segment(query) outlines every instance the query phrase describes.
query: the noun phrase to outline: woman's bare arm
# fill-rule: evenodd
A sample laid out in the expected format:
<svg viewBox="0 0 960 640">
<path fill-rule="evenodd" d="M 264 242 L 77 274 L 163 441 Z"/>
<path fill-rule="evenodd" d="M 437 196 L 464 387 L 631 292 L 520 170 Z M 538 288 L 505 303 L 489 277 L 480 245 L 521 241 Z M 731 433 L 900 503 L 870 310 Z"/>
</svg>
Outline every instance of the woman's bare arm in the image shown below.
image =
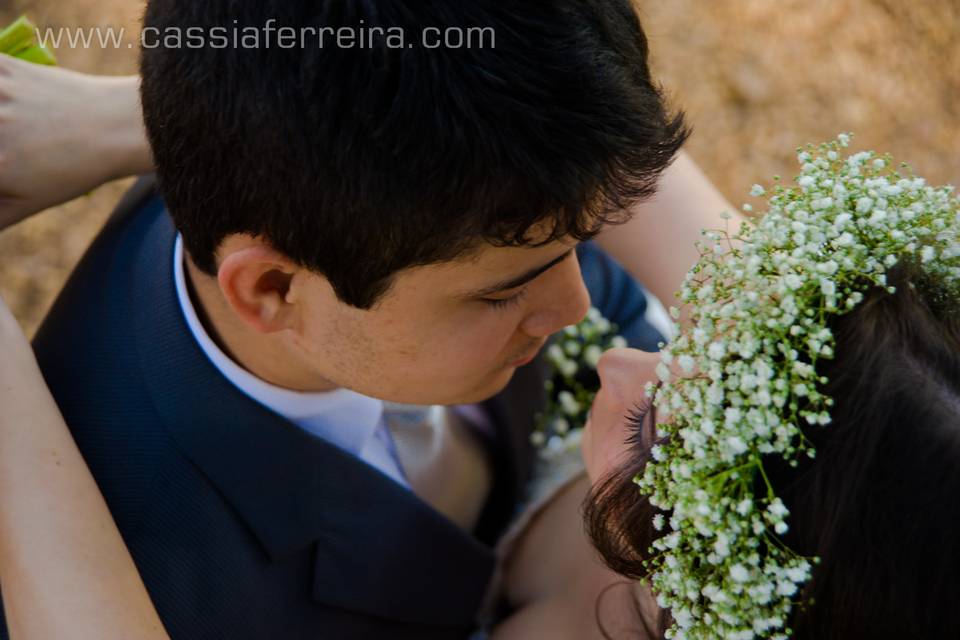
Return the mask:
<svg viewBox="0 0 960 640">
<path fill-rule="evenodd" d="M 676 305 L 675 294 L 680 288 L 686 274 L 699 257 L 695 244 L 701 237 L 700 232 L 702 228 L 723 229 L 728 224 L 732 232 L 739 230 L 741 215 L 715 187 L 689 156 L 682 151 L 675 162 L 663 175 L 657 195 L 652 199 L 637 206 L 632 219 L 624 225 L 607 229 L 598 236 L 597 243 L 649 289 L 667 306 Z M 733 215 L 729 222 L 720 216 L 725 211 Z"/>
<path fill-rule="evenodd" d="M 517 610 L 492 631 L 490 640 L 528 640 L 534 638 L 549 638 L 553 640 L 603 640 L 608 637 L 645 640 L 644 625 L 640 611 L 653 605 L 648 594 L 642 593 L 631 583 L 605 567 L 592 547 L 584 530 L 581 507 L 591 485 L 585 476 L 561 492 L 535 517 L 505 561 L 504 574 L 505 598 Z"/>
<path fill-rule="evenodd" d="M 26 339 L 4 303 L 0 300 L 0 417 L 0 583 L 11 640 L 47 640 L 51 638 L 70 638 L 74 640 L 169 640 L 167 634 L 93 478 L 83 460 L 47 388 Z"/>
<path fill-rule="evenodd" d="M 111 180 L 152 171 L 152 158 L 144 130 L 139 97 L 139 77 L 105 77 L 82 74 L 60 68 L 32 64 L 0 54 L 0 229 L 20 221 L 31 214 L 76 198 Z"/>
</svg>

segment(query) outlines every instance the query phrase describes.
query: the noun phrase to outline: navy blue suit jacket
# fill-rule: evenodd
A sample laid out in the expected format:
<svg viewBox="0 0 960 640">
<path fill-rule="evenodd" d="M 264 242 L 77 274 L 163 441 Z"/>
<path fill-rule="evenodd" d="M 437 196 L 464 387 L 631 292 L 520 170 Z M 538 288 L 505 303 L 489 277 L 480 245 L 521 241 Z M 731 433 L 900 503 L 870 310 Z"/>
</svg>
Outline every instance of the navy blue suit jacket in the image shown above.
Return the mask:
<svg viewBox="0 0 960 640">
<path fill-rule="evenodd" d="M 491 545 L 515 511 L 531 468 L 530 427 L 543 399 L 543 366 L 539 360 L 519 370 L 507 389 L 484 405 L 496 426 L 496 441 L 490 444 L 497 470 L 493 492 L 475 536 L 464 533 L 406 490 L 362 462 L 267 410 L 231 386 L 204 357 L 185 323 L 176 298 L 172 264 L 175 231 L 150 178 L 143 179 L 128 194 L 75 271 L 33 343 L 43 372 L 105 497 L 170 635 L 176 639 L 378 639 L 454 640 L 468 637 L 495 565 Z M 580 249 L 584 274 L 599 308 L 621 325 L 633 344 L 653 349 L 660 337 L 642 320 L 646 301 L 631 279 L 593 246 Z M 7 635 L 0 616 L 0 638 Z"/>
</svg>

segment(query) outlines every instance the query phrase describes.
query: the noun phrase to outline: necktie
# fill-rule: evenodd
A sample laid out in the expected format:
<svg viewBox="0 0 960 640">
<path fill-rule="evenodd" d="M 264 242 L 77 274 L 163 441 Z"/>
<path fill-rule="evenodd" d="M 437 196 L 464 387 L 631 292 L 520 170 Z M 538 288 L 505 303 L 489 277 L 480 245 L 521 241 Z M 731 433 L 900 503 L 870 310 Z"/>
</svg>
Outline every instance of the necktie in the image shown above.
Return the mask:
<svg viewBox="0 0 960 640">
<path fill-rule="evenodd" d="M 485 447 L 471 426 L 450 407 L 401 405 L 386 403 L 384 418 L 396 449 L 396 454 L 408 483 L 415 494 L 461 528 L 471 531 L 475 528 L 492 487 L 492 470 Z"/>
</svg>

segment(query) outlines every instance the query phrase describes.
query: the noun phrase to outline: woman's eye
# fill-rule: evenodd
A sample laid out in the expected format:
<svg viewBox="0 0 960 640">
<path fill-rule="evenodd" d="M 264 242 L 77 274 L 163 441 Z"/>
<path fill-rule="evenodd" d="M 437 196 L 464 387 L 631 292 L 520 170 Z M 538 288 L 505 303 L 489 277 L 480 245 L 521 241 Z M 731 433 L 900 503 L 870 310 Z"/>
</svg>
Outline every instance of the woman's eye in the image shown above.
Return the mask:
<svg viewBox="0 0 960 640">
<path fill-rule="evenodd" d="M 642 430 L 647 417 L 650 412 L 652 405 L 651 401 L 646 400 L 637 404 L 634 408 L 629 411 L 625 417 L 628 427 L 633 431 L 638 431 Z"/>
<path fill-rule="evenodd" d="M 526 294 L 526 288 L 514 295 L 507 298 L 499 299 L 491 299 L 483 298 L 481 301 L 492 308 L 500 310 L 516 306 Z"/>
</svg>

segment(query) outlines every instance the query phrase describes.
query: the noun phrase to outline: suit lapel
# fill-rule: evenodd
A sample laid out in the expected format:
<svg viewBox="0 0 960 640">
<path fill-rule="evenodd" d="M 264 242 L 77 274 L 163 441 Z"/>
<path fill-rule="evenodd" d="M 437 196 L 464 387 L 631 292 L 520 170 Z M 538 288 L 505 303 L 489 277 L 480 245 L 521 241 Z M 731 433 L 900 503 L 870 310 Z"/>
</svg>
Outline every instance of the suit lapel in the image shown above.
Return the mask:
<svg viewBox="0 0 960 640">
<path fill-rule="evenodd" d="M 137 287 L 133 304 L 142 374 L 172 439 L 232 507 L 259 541 L 267 557 L 276 560 L 315 546 L 315 574 L 311 595 L 320 603 L 384 619 L 443 626 L 471 626 L 483 599 L 495 565 L 492 551 L 450 523 L 415 496 L 373 468 L 323 440 L 310 435 L 242 394 L 218 373 L 193 340 L 176 299 L 172 261 L 175 233 L 159 197 L 148 200 L 130 224 L 145 225 L 143 247 L 134 265 Z"/>
</svg>

